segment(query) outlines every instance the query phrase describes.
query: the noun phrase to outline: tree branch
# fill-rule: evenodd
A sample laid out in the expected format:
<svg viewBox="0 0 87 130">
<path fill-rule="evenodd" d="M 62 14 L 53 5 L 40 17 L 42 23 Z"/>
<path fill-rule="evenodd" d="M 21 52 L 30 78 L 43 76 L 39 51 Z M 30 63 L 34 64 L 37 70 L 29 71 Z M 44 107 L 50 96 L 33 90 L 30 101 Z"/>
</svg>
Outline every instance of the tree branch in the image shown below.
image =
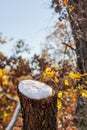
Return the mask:
<svg viewBox="0 0 87 130">
<path fill-rule="evenodd" d="M 62 44 L 67 46 L 73 50 L 74 51 L 76 51 L 76 49 L 75 49 L 71 46 L 70 45 L 63 42 L 62 43 Z"/>
<path fill-rule="evenodd" d="M 9 99 L 13 101 L 17 102 L 17 106 L 15 110 L 12 118 L 10 122 L 6 128 L 6 130 L 12 130 L 13 127 L 17 119 L 20 108 L 21 108 L 20 101 L 14 98 L 9 96 L 2 90 L 0 90 L 1 93 L 3 93 L 3 95 L 7 97 Z"/>
<path fill-rule="evenodd" d="M 20 105 L 20 101 L 17 101 L 17 103 L 18 103 L 13 115 L 13 116 L 10 122 L 6 128 L 6 130 L 12 130 L 13 127 L 17 119 L 19 111 L 21 107 Z"/>
</svg>

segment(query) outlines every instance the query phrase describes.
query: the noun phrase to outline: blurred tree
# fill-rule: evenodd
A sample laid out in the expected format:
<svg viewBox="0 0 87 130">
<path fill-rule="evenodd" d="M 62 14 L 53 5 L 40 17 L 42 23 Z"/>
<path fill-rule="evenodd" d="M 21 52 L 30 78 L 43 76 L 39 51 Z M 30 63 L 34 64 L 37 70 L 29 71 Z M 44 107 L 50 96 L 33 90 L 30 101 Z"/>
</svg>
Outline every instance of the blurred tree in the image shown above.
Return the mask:
<svg viewBox="0 0 87 130">
<path fill-rule="evenodd" d="M 74 40 L 75 49 L 74 49 L 76 54 L 77 62 L 77 67 L 78 71 L 82 74 L 87 73 L 87 12 L 86 14 L 87 10 L 87 1 L 85 0 L 52 0 L 52 7 L 54 7 L 55 11 L 55 12 L 59 13 L 59 16 L 57 24 L 59 22 L 64 23 L 64 20 L 69 21 L 71 25 L 72 32 Z M 82 130 L 82 129 L 85 130 L 87 129 L 87 120 L 85 118 L 86 112 L 87 114 L 87 108 L 86 110 L 87 106 L 86 105 L 87 99 L 86 99 L 82 97 L 81 99 L 81 95 L 78 94 L 77 106 L 76 111 L 76 123 L 77 129 Z M 72 45 L 71 45 L 68 43 L 64 42 L 63 44 L 67 45 L 65 46 L 71 48 L 71 50 L 73 50 Z M 58 34 L 57 30 L 56 33 L 57 34 Z M 79 83 L 82 85 L 80 81 Z M 87 87 L 86 88 L 87 90 Z"/>
<path fill-rule="evenodd" d="M 62 0 L 64 1 L 58 0 L 52 0 L 52 7 L 54 7 L 55 11 L 56 12 L 60 14 L 59 19 L 59 21 L 63 21 L 65 18 L 67 22 L 69 19 L 71 26 L 73 35 L 75 42 L 76 53 L 77 59 L 77 64 L 78 70 L 80 73 L 84 73 L 87 72 L 87 12 L 86 14 L 87 8 L 87 4 L 86 0 Z M 71 47 L 68 43 L 67 46 L 71 48 L 72 49 L 73 49 L 72 46 Z M 67 9 L 67 11 L 64 10 Z M 68 15 L 67 13 L 68 10 Z"/>
<path fill-rule="evenodd" d="M 26 54 L 24 53 L 29 54 L 30 54 L 30 50 L 29 45 L 24 42 L 24 40 L 20 39 L 20 41 L 19 39 L 15 45 L 14 44 L 14 49 L 12 50 L 13 52 L 13 57 L 17 57 L 22 56 L 23 58 L 23 54 Z"/>
</svg>

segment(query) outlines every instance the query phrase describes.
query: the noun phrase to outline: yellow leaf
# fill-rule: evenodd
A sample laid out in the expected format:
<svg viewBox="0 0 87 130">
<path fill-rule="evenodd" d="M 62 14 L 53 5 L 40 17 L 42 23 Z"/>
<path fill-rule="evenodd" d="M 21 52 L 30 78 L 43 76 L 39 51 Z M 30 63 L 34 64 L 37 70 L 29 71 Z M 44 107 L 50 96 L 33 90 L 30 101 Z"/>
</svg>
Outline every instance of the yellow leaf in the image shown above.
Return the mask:
<svg viewBox="0 0 87 130">
<path fill-rule="evenodd" d="M 83 90 L 85 89 L 81 90 L 81 95 L 82 97 L 86 97 L 87 99 L 87 90 Z"/>
<path fill-rule="evenodd" d="M 3 71 L 3 75 L 8 74 L 10 72 L 6 69 L 1 70 Z"/>
<path fill-rule="evenodd" d="M 67 27 L 66 24 L 59 24 L 58 26 L 61 28 L 65 29 Z"/>
<path fill-rule="evenodd" d="M 57 84 L 59 81 L 59 80 L 55 75 L 54 80 Z"/>
<path fill-rule="evenodd" d="M 77 85 L 78 89 L 82 89 L 82 86 L 78 85 L 78 87 Z"/>
<path fill-rule="evenodd" d="M 79 73 L 76 74 L 76 73 L 71 72 L 69 75 L 70 78 L 75 79 L 80 79 L 81 77 Z"/>
<path fill-rule="evenodd" d="M 66 86 L 69 86 L 69 84 L 68 80 L 65 80 L 64 83 Z"/>
<path fill-rule="evenodd" d="M 61 69 L 58 67 L 53 68 L 56 70 L 54 71 L 59 71 Z"/>
<path fill-rule="evenodd" d="M 71 6 L 68 8 L 70 14 L 74 9 L 74 8 L 75 7 Z"/>
<path fill-rule="evenodd" d="M 54 70 L 51 70 L 51 68 L 46 68 L 45 72 L 49 77 L 53 77 L 54 73 Z"/>
<path fill-rule="evenodd" d="M 8 83 L 8 81 L 7 80 L 3 80 L 2 84 L 5 85 L 9 84 Z"/>
<path fill-rule="evenodd" d="M 7 79 L 7 75 L 3 75 L 2 80 Z"/>
<path fill-rule="evenodd" d="M 63 94 L 62 91 L 58 92 L 58 98 L 60 98 L 64 95 Z"/>
<path fill-rule="evenodd" d="M 77 92 L 75 92 L 77 91 L 73 92 L 72 99 L 73 102 L 76 102 L 77 100 Z"/>
<path fill-rule="evenodd" d="M 60 109 L 62 108 L 62 104 L 60 100 L 58 100 L 57 103 L 57 108 Z"/>
<path fill-rule="evenodd" d="M 9 115 L 5 112 L 4 111 L 4 116 L 3 114 L 4 118 L 5 118 Z"/>
<path fill-rule="evenodd" d="M 8 83 L 8 79 L 7 81 L 8 77 L 5 75 L 3 75 L 2 78 L 2 83 L 3 85 L 7 85 Z"/>
<path fill-rule="evenodd" d="M 16 99 L 19 100 L 19 97 L 17 95 L 13 97 Z"/>
<path fill-rule="evenodd" d="M 64 91 L 64 93 L 66 96 L 70 94 L 69 93 L 68 91 Z"/>
<path fill-rule="evenodd" d="M 1 78 L 3 74 L 2 69 L 0 69 L 0 78 Z"/>
<path fill-rule="evenodd" d="M 3 114 L 4 118 L 8 118 L 6 117 L 13 115 L 11 113 L 7 114 L 9 113 L 4 112 L 4 116 Z"/>
<path fill-rule="evenodd" d="M 49 68 L 46 68 L 45 72 L 48 73 L 51 71 L 51 68 L 47 67 Z"/>
</svg>

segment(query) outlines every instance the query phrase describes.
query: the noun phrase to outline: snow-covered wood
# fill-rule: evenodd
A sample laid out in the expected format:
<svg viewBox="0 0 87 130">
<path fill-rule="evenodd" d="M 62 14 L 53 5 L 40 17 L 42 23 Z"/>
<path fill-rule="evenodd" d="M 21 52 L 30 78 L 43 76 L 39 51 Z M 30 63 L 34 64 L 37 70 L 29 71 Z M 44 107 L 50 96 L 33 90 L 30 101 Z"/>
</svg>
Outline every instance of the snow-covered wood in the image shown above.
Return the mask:
<svg viewBox="0 0 87 130">
<path fill-rule="evenodd" d="M 38 82 L 39 81 L 29 80 L 24 80 L 20 82 L 18 87 L 19 91 L 20 92 L 29 98 L 34 99 L 41 99 L 46 98 L 52 95 L 52 88 L 44 83 Z"/>
</svg>

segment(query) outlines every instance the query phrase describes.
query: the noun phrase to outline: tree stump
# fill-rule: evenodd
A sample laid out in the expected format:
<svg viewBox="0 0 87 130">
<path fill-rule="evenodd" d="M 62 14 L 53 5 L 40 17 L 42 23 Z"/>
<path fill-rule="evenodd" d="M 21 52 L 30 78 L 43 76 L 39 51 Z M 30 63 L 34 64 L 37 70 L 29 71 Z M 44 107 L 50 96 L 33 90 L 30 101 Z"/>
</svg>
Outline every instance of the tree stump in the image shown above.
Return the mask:
<svg viewBox="0 0 87 130">
<path fill-rule="evenodd" d="M 24 80 L 19 83 L 18 92 L 20 99 L 22 109 L 23 123 L 23 130 L 57 130 L 57 116 L 56 118 L 57 114 L 57 95 L 55 92 L 53 95 L 52 91 L 53 91 L 51 87 L 43 83 L 41 83 L 37 81 L 29 80 Z"/>
</svg>

